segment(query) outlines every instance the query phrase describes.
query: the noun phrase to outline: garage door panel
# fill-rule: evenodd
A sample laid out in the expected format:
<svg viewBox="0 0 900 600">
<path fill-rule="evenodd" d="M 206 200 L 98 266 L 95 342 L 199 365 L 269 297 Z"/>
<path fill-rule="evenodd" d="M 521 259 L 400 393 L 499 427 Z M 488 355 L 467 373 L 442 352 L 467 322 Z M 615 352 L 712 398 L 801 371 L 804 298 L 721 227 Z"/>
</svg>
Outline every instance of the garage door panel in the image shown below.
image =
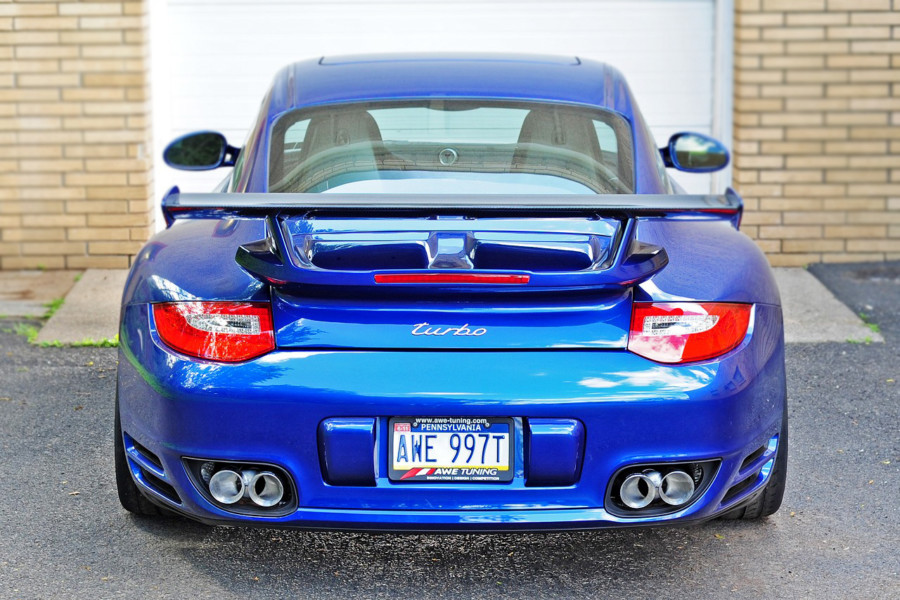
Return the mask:
<svg viewBox="0 0 900 600">
<path fill-rule="evenodd" d="M 714 0 L 595 0 L 591 1 L 463 0 L 447 3 L 401 0 L 373 3 L 350 0 L 293 1 L 273 0 L 167 0 L 163 37 L 154 37 L 154 51 L 162 44 L 166 53 L 167 93 L 155 102 L 166 102 L 167 125 L 161 128 L 161 144 L 178 133 L 199 129 L 217 129 L 227 133 L 232 144 L 242 142 L 274 73 L 285 64 L 311 56 L 383 52 L 463 51 L 480 52 L 519 52 L 575 55 L 606 61 L 624 72 L 658 141 L 662 133 L 684 128 L 707 133 L 712 129 L 713 96 Z M 165 170 L 157 176 L 163 183 L 176 182 L 191 190 L 209 189 L 223 173 L 187 174 Z"/>
</svg>

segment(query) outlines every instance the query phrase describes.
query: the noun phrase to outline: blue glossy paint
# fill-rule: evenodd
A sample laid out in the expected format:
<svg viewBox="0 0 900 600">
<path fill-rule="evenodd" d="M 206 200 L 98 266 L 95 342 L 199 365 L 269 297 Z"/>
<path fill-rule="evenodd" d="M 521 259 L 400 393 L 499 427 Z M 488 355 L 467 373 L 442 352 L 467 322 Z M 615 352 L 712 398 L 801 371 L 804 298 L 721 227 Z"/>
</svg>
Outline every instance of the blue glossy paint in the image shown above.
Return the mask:
<svg viewBox="0 0 900 600">
<path fill-rule="evenodd" d="M 669 257 L 669 265 L 652 278 L 635 288 L 635 301 L 711 300 L 751 303 L 762 303 L 781 306 L 780 296 L 770 268 L 764 255 L 752 240 L 741 232 L 735 230 L 729 221 L 673 217 L 664 219 L 637 219 L 636 239 L 664 247 Z"/>
<path fill-rule="evenodd" d="M 370 296 L 328 298 L 293 296 L 275 293 L 273 299 L 277 344 L 286 348 L 379 348 L 435 350 L 442 349 L 484 350 L 493 349 L 625 348 L 631 309 L 631 291 L 604 294 L 572 294 L 552 293 L 533 298 L 525 305 L 513 297 L 515 293 L 474 297 L 458 292 L 453 296 L 466 302 L 423 298 L 421 294 L 396 297 Z"/>
<path fill-rule="evenodd" d="M 666 249 L 635 239 L 636 219 L 620 217 L 613 239 L 605 239 L 603 235 L 561 236 L 545 232 L 518 233 L 482 231 L 483 226 L 471 219 L 467 223 L 468 232 L 443 231 L 440 223 L 428 225 L 431 230 L 421 247 L 430 249 L 421 256 L 422 263 L 413 268 L 387 264 L 382 266 L 363 264 L 378 242 L 379 232 L 355 232 L 355 252 L 342 252 L 348 260 L 343 268 L 325 268 L 315 263 L 315 249 L 307 235 L 299 242 L 289 233 L 281 216 L 274 211 L 266 219 L 267 237 L 238 247 L 236 258 L 238 264 L 261 281 L 271 285 L 276 292 L 305 296 L 307 291 L 326 289 L 335 294 L 346 294 L 354 290 L 379 298 L 393 291 L 429 295 L 436 289 L 447 294 L 483 292 L 498 294 L 526 293 L 620 292 L 651 277 L 666 266 L 668 259 Z M 518 276 L 522 281 L 480 284 L 476 287 L 461 282 L 436 288 L 429 282 L 381 282 L 378 277 L 414 275 L 427 268 L 431 275 L 457 275 L 464 269 L 466 273 L 477 276 Z M 389 246 L 398 250 L 415 250 L 415 219 L 405 219 L 403 223 L 413 223 L 413 231 L 405 231 L 401 223 L 395 226 L 393 234 L 398 240 Z M 559 255 L 561 250 L 574 255 L 581 245 L 580 252 L 589 265 L 577 270 L 571 260 L 563 262 Z M 455 247 L 456 259 L 442 250 L 442 242 L 455 233 L 464 237 Z M 502 267 L 477 264 L 485 247 L 492 252 L 487 261 L 501 261 Z M 530 269 L 524 269 L 521 263 L 522 250 L 527 250 Z M 350 244 L 347 240 L 334 246 L 338 252 Z M 415 261 L 416 255 L 403 255 L 403 261 Z M 446 264 L 457 259 L 464 262 L 458 264 Z M 598 212 L 592 208 L 587 214 Z"/>
<path fill-rule="evenodd" d="M 584 456 L 585 438 L 584 426 L 578 419 L 548 418 L 530 418 L 527 422 L 527 430 L 525 442 L 526 449 L 526 486 L 571 486 L 579 480 Z"/>
<path fill-rule="evenodd" d="M 164 349 L 154 332 L 146 305 L 127 307 L 122 335 L 119 390 L 124 430 L 158 455 L 182 500 L 179 510 L 203 520 L 309 527 L 344 528 L 433 529 L 574 528 L 705 519 L 724 509 L 721 502 L 728 489 L 742 477 L 740 466 L 745 457 L 772 438 L 780 429 L 784 370 L 780 309 L 757 304 L 753 329 L 739 348 L 717 361 L 679 366 L 660 365 L 624 351 L 436 352 L 343 351 L 279 351 L 240 365 L 199 363 Z M 581 476 L 573 486 L 527 487 L 524 471 L 509 484 L 394 484 L 387 480 L 386 419 L 397 414 L 514 416 L 518 419 L 556 419 L 577 417 L 586 431 Z M 300 494 L 298 511 L 278 518 L 237 516 L 211 505 L 192 485 L 180 460 L 183 455 L 275 463 L 294 476 Z M 603 498 L 610 478 L 619 468 L 636 462 L 722 458 L 720 471 L 703 497 L 687 509 L 662 517 L 622 519 L 603 510 Z M 330 486 L 323 480 L 316 431 L 323 420 L 343 417 L 376 418 L 375 486 Z M 524 457 L 524 436 L 517 432 L 517 456 Z M 746 493 L 757 492 L 766 480 L 762 477 Z M 214 425 L 204 425 L 215 410 Z"/>
<path fill-rule="evenodd" d="M 125 288 L 120 333 L 118 392 L 124 444 L 136 485 L 151 499 L 190 517 L 211 523 L 340 529 L 434 530 L 532 530 L 607 527 L 702 521 L 734 507 L 762 490 L 771 474 L 785 402 L 784 345 L 779 295 L 764 255 L 738 229 L 735 213 L 616 214 L 489 218 L 464 212 L 434 218 L 278 217 L 281 249 L 332 272 L 342 260 L 369 267 L 364 261 L 472 260 L 454 244 L 482 242 L 494 262 L 518 260 L 510 248 L 531 236 L 530 258 L 549 271 L 560 260 L 577 266 L 583 258 L 617 268 L 615 286 L 575 285 L 582 273 L 548 289 L 414 288 L 323 284 L 314 277 L 292 285 L 270 285 L 235 262 L 239 248 L 269 244 L 273 216 L 206 209 L 180 213 L 138 253 Z M 287 110 L 318 104 L 392 98 L 461 97 L 516 99 L 601 106 L 620 112 L 634 126 L 638 191 L 665 193 L 656 169 L 657 151 L 622 76 L 606 65 L 573 59 L 433 56 L 389 61 L 367 58 L 298 62 L 279 73 L 237 163 L 229 192 L 265 192 L 268 126 Z M 388 478 L 388 421 L 397 416 L 505 417 L 514 422 L 514 478 L 508 483 L 398 483 Z M 715 360 L 679 365 L 658 364 L 626 351 L 633 301 L 738 301 L 753 305 L 751 325 L 741 345 Z M 166 348 L 156 332 L 151 304 L 185 299 L 272 302 L 277 350 L 244 363 L 224 364 L 192 359 Z M 629 464 L 720 460 L 710 486 L 688 507 L 660 516 L 615 516 L 603 506 L 612 477 Z M 273 464 L 288 473 L 297 492 L 297 509 L 281 516 L 238 515 L 212 503 L 189 474 L 183 458 Z M 649 248 L 667 257 L 648 272 L 636 268 Z M 159 493 L 141 469 L 175 490 L 179 502 Z M 146 461 L 139 447 L 155 454 L 161 466 Z M 744 466 L 743 462 L 761 447 L 765 450 Z M 418 335 L 434 328 L 445 335 Z"/>
<path fill-rule="evenodd" d="M 353 254 L 346 253 L 351 237 L 332 246 L 332 250 L 344 250 L 346 267 L 324 268 L 315 262 L 316 235 L 292 235 L 290 228 L 291 219 L 284 220 L 273 214 L 267 221 L 268 239 L 239 249 L 236 261 L 246 270 L 279 289 L 303 290 L 307 286 L 378 286 L 377 277 L 385 273 L 393 274 L 430 268 L 435 273 L 457 273 L 460 266 L 474 273 L 494 273 L 497 269 L 482 268 L 471 261 L 478 261 L 482 250 L 494 250 L 494 259 L 515 259 L 510 253 L 528 248 L 531 252 L 528 271 L 509 263 L 502 269 L 504 274 L 528 276 L 523 284 L 531 291 L 585 289 L 618 291 L 650 277 L 667 265 L 667 256 L 664 249 L 634 244 L 634 220 L 627 220 L 620 224 L 612 219 L 601 221 L 596 230 L 580 234 L 563 234 L 539 230 L 542 222 L 521 221 L 533 231 L 492 230 L 492 223 L 467 219 L 462 225 L 440 221 L 424 222 L 409 218 L 393 222 L 391 248 L 394 254 L 419 242 L 422 264 L 404 268 L 390 264 L 376 267 L 358 264 L 373 253 L 379 238 L 379 231 L 349 231 L 357 251 Z M 566 244 L 571 254 L 574 244 L 581 244 L 588 265 L 577 269 L 568 267 L 557 257 L 558 268 L 540 269 L 539 265 L 549 262 L 540 255 L 559 253 L 561 243 Z M 472 255 L 465 265 L 449 265 L 439 262 L 442 252 L 441 243 L 453 235 L 461 235 L 459 252 Z M 516 248 L 507 248 L 502 254 L 496 251 L 517 239 Z M 611 249 L 612 236 L 621 237 L 618 248 Z M 416 261 L 416 255 L 407 253 L 405 261 Z M 491 291 L 511 289 L 501 284 Z M 425 259 L 430 254 L 435 257 L 431 264 Z"/>
<path fill-rule="evenodd" d="M 324 481 L 330 485 L 359 486 L 371 486 L 375 484 L 375 466 L 373 458 L 376 449 L 375 428 L 375 418 L 344 417 L 324 419 L 319 425 L 318 430 L 319 453 Z"/>
<path fill-rule="evenodd" d="M 269 292 L 264 284 L 241 268 L 233 260 L 237 247 L 265 236 L 265 223 L 259 219 L 203 219 L 199 220 L 180 220 L 172 227 L 156 234 L 137 255 L 125 286 L 123 300 L 126 304 L 155 302 L 198 300 L 232 300 L 269 301 Z"/>
</svg>

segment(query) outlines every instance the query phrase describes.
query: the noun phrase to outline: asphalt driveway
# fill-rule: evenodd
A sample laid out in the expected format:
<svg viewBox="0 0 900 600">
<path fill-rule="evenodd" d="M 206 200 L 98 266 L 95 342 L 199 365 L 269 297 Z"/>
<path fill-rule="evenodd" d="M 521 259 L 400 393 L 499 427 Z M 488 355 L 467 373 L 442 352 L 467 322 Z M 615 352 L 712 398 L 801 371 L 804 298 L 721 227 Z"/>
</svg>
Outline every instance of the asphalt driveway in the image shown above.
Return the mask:
<svg viewBox="0 0 900 600">
<path fill-rule="evenodd" d="M 118 505 L 114 484 L 111 437 L 116 359 L 114 348 L 34 348 L 12 330 L 18 321 L 0 320 L 0 598 L 343 598 L 352 597 L 421 598 L 511 597 L 690 598 L 899 598 L 900 589 L 900 263 L 810 268 L 838 297 L 881 329 L 885 344 L 845 343 L 789 345 L 787 354 L 791 446 L 788 489 L 782 511 L 765 521 L 754 523 L 713 521 L 698 527 L 522 535 L 381 535 L 211 528 L 178 519 L 142 520 L 125 513 Z"/>
</svg>

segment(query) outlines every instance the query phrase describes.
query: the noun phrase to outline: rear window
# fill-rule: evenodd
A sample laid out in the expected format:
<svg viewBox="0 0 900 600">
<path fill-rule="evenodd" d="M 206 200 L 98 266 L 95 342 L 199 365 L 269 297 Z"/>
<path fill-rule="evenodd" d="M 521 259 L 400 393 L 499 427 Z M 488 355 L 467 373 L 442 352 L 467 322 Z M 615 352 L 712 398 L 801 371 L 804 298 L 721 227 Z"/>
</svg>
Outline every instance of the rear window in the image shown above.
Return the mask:
<svg viewBox="0 0 900 600">
<path fill-rule="evenodd" d="M 273 126 L 270 138 L 269 192 L 426 193 L 582 193 L 634 193 L 633 150 L 630 125 L 623 117 L 609 111 L 542 103 L 507 103 L 465 100 L 432 100 L 412 102 L 378 102 L 302 109 L 283 114 Z"/>
</svg>

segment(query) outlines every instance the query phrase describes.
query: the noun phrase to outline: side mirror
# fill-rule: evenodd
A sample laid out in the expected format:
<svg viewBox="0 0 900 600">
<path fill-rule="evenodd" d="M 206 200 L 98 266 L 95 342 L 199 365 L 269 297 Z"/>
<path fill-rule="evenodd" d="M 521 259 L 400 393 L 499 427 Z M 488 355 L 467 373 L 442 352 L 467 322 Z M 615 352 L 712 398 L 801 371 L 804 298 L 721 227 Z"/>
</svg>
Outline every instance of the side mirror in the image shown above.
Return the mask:
<svg viewBox="0 0 900 600">
<path fill-rule="evenodd" d="M 195 132 L 179 137 L 167 146 L 163 154 L 163 159 L 166 164 L 174 168 L 188 171 L 211 170 L 223 166 L 233 166 L 240 150 L 229 145 L 222 133 L 212 132 Z"/>
<path fill-rule="evenodd" d="M 729 154 L 724 145 L 711 137 L 696 133 L 683 132 L 674 134 L 670 139 L 667 147 L 660 149 L 662 156 L 667 167 L 672 167 L 681 171 L 697 173 L 708 173 L 723 169 L 729 163 Z"/>
</svg>

